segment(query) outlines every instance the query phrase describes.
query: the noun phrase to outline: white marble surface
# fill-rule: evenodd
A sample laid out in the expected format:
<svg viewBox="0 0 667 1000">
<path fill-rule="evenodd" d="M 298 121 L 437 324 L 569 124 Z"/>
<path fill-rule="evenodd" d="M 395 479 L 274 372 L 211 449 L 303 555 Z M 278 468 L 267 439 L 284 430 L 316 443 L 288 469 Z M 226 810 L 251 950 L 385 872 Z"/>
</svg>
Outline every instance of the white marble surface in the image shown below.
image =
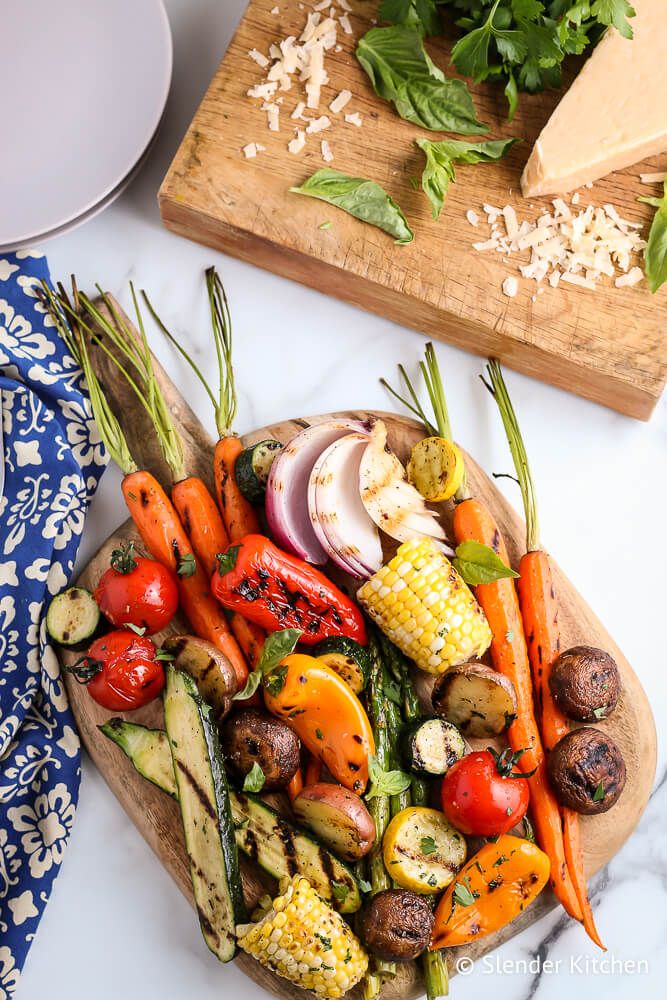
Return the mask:
<svg viewBox="0 0 667 1000">
<path fill-rule="evenodd" d="M 399 360 L 413 369 L 425 345 L 420 335 L 173 236 L 160 226 L 156 203 L 157 187 L 238 20 L 245 0 L 167 0 L 175 44 L 175 75 L 164 128 L 147 167 L 123 197 L 99 218 L 46 247 L 54 276 L 64 278 L 74 270 L 83 289 L 98 281 L 126 301 L 128 277 L 146 288 L 173 329 L 190 342 L 199 360 L 211 360 L 201 274 L 214 261 L 225 278 L 235 321 L 235 366 L 240 392 L 238 427 L 241 431 L 289 416 L 357 406 L 387 406 L 376 376 L 393 374 Z M 658 639 L 664 617 L 666 552 L 663 513 L 667 491 L 667 399 L 663 399 L 649 425 L 638 423 L 510 372 L 509 384 L 523 424 L 539 493 L 544 540 L 625 651 L 649 693 L 660 731 L 667 723 L 667 663 Z M 80 805 L 71 843 L 18 990 L 19 999 L 122 1000 L 218 1000 L 222 996 L 259 1000 L 265 995 L 234 967 L 220 968 L 207 954 L 191 911 L 91 765 L 85 760 Z M 597 956 L 580 928 L 557 914 L 547 917 L 496 953 L 498 963 L 549 957 L 559 970 L 502 967 L 493 974 L 481 967 L 453 982 L 452 996 L 468 1000 L 492 990 L 496 1000 L 551 1000 L 561 996 L 619 998 L 664 996 L 667 967 L 665 890 L 667 886 L 667 757 L 661 745 L 656 791 L 636 835 L 593 885 L 598 924 L 614 961 L 645 960 L 649 969 L 640 973 L 569 970 L 571 955 L 583 966 Z M 481 361 L 444 345 L 438 348 L 457 436 L 488 470 L 509 471 L 510 462 L 494 407 L 478 383 Z M 108 471 L 87 523 L 80 559 L 82 565 L 125 514 L 118 489 L 119 475 Z M 195 382 L 156 336 L 152 344 L 205 422 L 212 417 Z M 515 504 L 519 500 L 511 482 L 500 480 Z"/>
</svg>

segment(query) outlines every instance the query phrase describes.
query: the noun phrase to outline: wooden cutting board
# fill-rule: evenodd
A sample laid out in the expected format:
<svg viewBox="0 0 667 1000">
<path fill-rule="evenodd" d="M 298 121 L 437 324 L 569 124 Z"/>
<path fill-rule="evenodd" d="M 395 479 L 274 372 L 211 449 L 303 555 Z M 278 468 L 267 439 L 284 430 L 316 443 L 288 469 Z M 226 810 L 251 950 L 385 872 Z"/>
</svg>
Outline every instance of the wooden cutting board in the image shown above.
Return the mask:
<svg viewBox="0 0 667 1000">
<path fill-rule="evenodd" d="M 582 819 L 586 867 L 590 876 L 613 857 L 633 831 L 648 801 L 656 768 L 656 737 L 654 720 L 645 693 L 627 660 L 562 572 L 556 567 L 555 582 L 560 600 L 560 619 L 565 647 L 582 641 L 606 649 L 616 658 L 622 677 L 623 690 L 619 706 L 609 720 L 598 723 L 620 746 L 627 765 L 627 785 L 617 805 L 606 814 Z M 138 775 L 121 751 L 96 729 L 113 714 L 98 706 L 72 675 L 64 674 L 69 697 L 84 746 L 130 818 L 191 904 L 193 895 L 177 803 Z M 169 480 L 144 410 L 108 360 L 98 354 L 94 363 L 127 437 L 131 451 L 139 466 L 150 470 L 167 484 Z M 156 361 L 155 368 L 183 441 L 187 472 L 202 477 L 212 489 L 212 439 Z M 472 492 L 486 502 L 494 513 L 508 545 L 511 560 L 515 566 L 523 550 L 524 526 L 519 517 L 471 457 L 466 458 Z M 549 889 L 544 891 L 531 908 L 504 930 L 469 947 L 447 953 L 452 974 L 454 959 L 465 953 L 475 960 L 511 937 L 557 905 Z M 76 582 L 92 590 L 109 564 L 111 552 L 122 541 L 134 540 L 138 551 L 144 549 L 131 521 L 127 521 L 111 534 Z M 389 443 L 401 459 L 405 460 L 413 443 L 424 433 L 414 421 L 383 413 L 389 429 Z M 400 967 L 398 977 L 383 988 L 382 1000 L 408 1000 L 424 992 L 418 968 L 414 964 Z M 278 997 L 293 1000 L 295 989 L 242 953 L 236 960 L 253 980 Z M 325 418 L 319 417 L 308 420 L 290 420 L 260 429 L 243 437 L 246 444 L 270 437 L 285 442 L 307 423 Z M 251 907 L 264 892 L 276 889 L 272 880 L 242 859 L 244 892 Z M 163 727 L 162 703 L 158 701 L 125 716 L 151 727 Z M 184 621 L 177 619 L 156 640 L 188 629 Z M 82 654 L 61 649 L 62 664 L 71 665 Z M 444 527 L 451 528 L 452 504 L 441 505 Z M 202 961 L 214 961 L 202 944 Z M 365 413 L 335 414 L 363 418 Z M 223 989 L 225 970 L 220 966 L 220 981 Z M 359 990 L 349 995 L 358 1000 Z"/>
<path fill-rule="evenodd" d="M 485 84 L 473 88 L 479 118 L 491 125 L 490 137 L 515 135 L 524 139 L 501 164 L 459 167 L 440 220 L 434 223 L 426 197 L 410 183 L 421 174 L 423 155 L 412 142 L 421 135 L 439 138 L 399 119 L 391 106 L 376 96 L 354 56 L 355 43 L 378 12 L 375 0 L 351 0 L 353 36 L 338 30 L 341 52 L 328 52 L 326 61 L 331 83 L 322 90 L 321 113 L 344 86 L 355 95 L 345 111 L 360 111 L 364 124 L 361 130 L 332 114 L 333 127 L 311 139 L 298 157 L 286 151 L 296 124 L 288 118 L 301 94 L 302 84 L 283 95 L 280 132 L 270 132 L 259 101 L 245 95 L 264 75 L 247 54 L 252 47 L 268 54 L 269 46 L 291 34 L 300 35 L 310 5 L 283 0 L 274 16 L 275 0 L 252 0 L 160 188 L 159 200 L 163 223 L 176 232 L 483 356 L 496 355 L 511 367 L 636 417 L 648 419 L 667 379 L 667 289 L 652 297 L 646 286 L 617 289 L 604 280 L 596 291 L 564 286 L 537 294 L 535 282 L 520 279 L 520 293 L 512 300 L 501 293 L 503 278 L 519 272 L 496 252 L 476 253 L 471 243 L 486 239 L 487 225 L 470 226 L 465 213 L 471 207 L 483 217 L 482 204 L 513 205 L 520 218 L 536 219 L 550 204 L 547 199 L 522 200 L 519 189 L 520 174 L 535 139 L 559 99 L 559 93 L 521 96 L 520 110 L 511 126 L 504 121 L 506 110 L 501 90 Z M 390 237 L 327 205 L 287 192 L 324 164 L 320 152 L 320 139 L 330 140 L 336 170 L 377 180 L 401 206 L 417 235 L 412 245 L 395 247 Z M 657 192 L 640 183 L 638 166 L 599 181 L 592 190 L 582 190 L 580 205 L 613 203 L 623 217 L 648 224 L 652 210 L 635 199 Z M 449 67 L 449 44 L 427 43 L 438 65 Z M 244 160 L 241 147 L 254 140 L 267 148 L 254 159 Z M 667 169 L 667 156 L 642 164 L 642 171 Z"/>
</svg>

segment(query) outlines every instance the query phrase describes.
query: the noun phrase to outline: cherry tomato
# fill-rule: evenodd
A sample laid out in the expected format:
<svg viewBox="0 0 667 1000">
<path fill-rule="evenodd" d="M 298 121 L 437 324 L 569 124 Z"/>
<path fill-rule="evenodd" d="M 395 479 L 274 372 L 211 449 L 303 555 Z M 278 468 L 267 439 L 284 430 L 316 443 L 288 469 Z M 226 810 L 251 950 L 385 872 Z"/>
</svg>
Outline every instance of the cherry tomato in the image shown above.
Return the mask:
<svg viewBox="0 0 667 1000">
<path fill-rule="evenodd" d="M 467 835 L 494 836 L 504 834 L 522 819 L 526 812 L 529 802 L 529 785 L 522 773 L 513 769 L 522 753 L 513 754 L 508 750 L 499 755 L 489 749 L 468 754 L 454 764 L 445 775 L 442 785 L 442 808 L 449 821 L 458 829 Z"/>
<path fill-rule="evenodd" d="M 101 611 L 110 622 L 119 629 L 128 624 L 145 629 L 150 635 L 168 626 L 176 611 L 178 606 L 178 585 L 172 573 L 165 567 L 154 560 L 135 555 L 131 543 L 114 551 L 111 558 L 111 567 L 104 573 L 97 586 L 94 596 Z"/>
<path fill-rule="evenodd" d="M 136 709 L 153 700 L 163 689 L 165 682 L 164 670 L 160 661 L 155 659 L 156 647 L 150 638 L 138 635 L 130 630 L 115 630 L 96 640 L 80 663 L 70 669 L 81 681 L 86 683 L 93 699 L 105 708 L 114 711 L 128 711 Z"/>
</svg>

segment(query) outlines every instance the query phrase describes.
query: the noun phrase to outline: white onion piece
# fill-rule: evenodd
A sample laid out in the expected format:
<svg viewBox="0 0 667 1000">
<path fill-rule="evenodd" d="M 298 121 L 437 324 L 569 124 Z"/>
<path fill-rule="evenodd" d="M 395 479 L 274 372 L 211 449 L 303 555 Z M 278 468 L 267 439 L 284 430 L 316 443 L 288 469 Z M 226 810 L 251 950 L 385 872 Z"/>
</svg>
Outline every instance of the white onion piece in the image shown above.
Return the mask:
<svg viewBox="0 0 667 1000">
<path fill-rule="evenodd" d="M 320 454 L 338 439 L 352 432 L 364 433 L 365 427 L 361 422 L 340 418 L 311 425 L 295 435 L 273 462 L 267 483 L 266 496 L 266 515 L 270 530 L 277 544 L 310 563 L 323 564 L 327 561 L 327 553 L 319 541 L 313 529 L 308 509 L 308 484 L 313 467 Z"/>
<path fill-rule="evenodd" d="M 308 502 L 311 519 L 316 536 L 333 561 L 343 569 L 362 580 L 371 576 L 382 566 L 382 550 L 378 530 L 362 503 L 358 487 L 361 460 L 368 443 L 368 434 L 353 433 L 342 437 L 327 448 L 316 461 L 311 474 L 308 489 Z"/>
<path fill-rule="evenodd" d="M 437 519 L 436 513 L 428 509 L 420 493 L 407 481 L 405 471 L 400 462 L 387 447 L 387 430 L 383 421 L 377 420 L 372 428 L 371 437 L 362 457 L 359 482 L 362 501 L 371 519 L 389 536 L 401 542 L 417 536 L 426 536 L 440 540 L 445 540 L 445 534 Z"/>
</svg>

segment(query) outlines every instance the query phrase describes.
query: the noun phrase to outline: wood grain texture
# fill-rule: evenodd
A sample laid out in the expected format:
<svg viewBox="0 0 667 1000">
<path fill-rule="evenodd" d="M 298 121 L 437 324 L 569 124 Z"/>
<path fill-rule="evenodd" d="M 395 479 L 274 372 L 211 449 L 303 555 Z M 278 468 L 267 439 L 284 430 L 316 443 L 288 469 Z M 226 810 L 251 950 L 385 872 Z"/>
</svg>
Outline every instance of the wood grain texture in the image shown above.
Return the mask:
<svg viewBox="0 0 667 1000">
<path fill-rule="evenodd" d="M 436 136 L 400 120 L 389 104 L 377 98 L 354 56 L 355 41 L 369 26 L 378 6 L 368 0 L 353 0 L 353 37 L 338 30 L 342 51 L 326 54 L 331 83 L 323 89 L 320 114 L 344 86 L 355 94 L 346 111 L 359 110 L 365 123 L 362 130 L 343 122 L 340 114 L 325 135 L 334 150 L 334 168 L 378 181 L 400 204 L 417 233 L 414 243 L 397 248 L 388 236 L 322 203 L 288 193 L 322 165 L 319 136 L 312 136 L 300 157 L 289 154 L 286 148 L 295 124 L 288 117 L 301 94 L 295 86 L 284 96 L 280 133 L 268 132 L 265 113 L 245 93 L 262 75 L 247 53 L 253 47 L 267 53 L 271 43 L 301 31 L 307 13 L 295 3 L 280 4 L 280 15 L 271 15 L 275 0 L 252 0 L 162 185 L 158 198 L 164 223 L 176 232 L 478 354 L 497 356 L 511 367 L 636 417 L 648 419 L 667 379 L 667 292 L 652 297 L 646 287 L 617 289 L 605 280 L 596 291 L 560 286 L 535 297 L 536 283 L 522 280 L 517 298 L 509 299 L 501 292 L 503 278 L 518 272 L 495 252 L 477 253 L 471 243 L 485 238 L 486 226 L 471 227 L 464 217 L 468 207 L 481 212 L 482 203 L 513 204 L 520 217 L 536 218 L 550 202 L 545 199 L 523 200 L 519 193 L 519 177 L 534 140 L 560 97 L 557 93 L 522 95 L 520 110 L 511 126 L 504 121 L 505 103 L 501 89 L 486 85 L 473 88 L 480 119 L 490 124 L 492 137 L 515 135 L 524 139 L 501 164 L 457 168 L 457 182 L 452 186 L 440 221 L 433 222 L 426 197 L 411 186 L 410 179 L 421 174 L 423 155 L 413 144 L 415 137 Z M 581 205 L 613 203 L 624 217 L 649 224 L 651 209 L 635 200 L 652 190 L 640 184 L 638 167 L 609 176 L 581 194 Z M 449 44 L 441 41 L 427 44 L 440 67 L 449 64 Z M 267 146 L 256 159 L 245 160 L 240 149 L 251 140 Z M 645 162 L 641 170 L 666 169 L 665 157 Z M 333 223 L 327 231 L 317 228 L 324 220 Z"/>
<path fill-rule="evenodd" d="M 557 566 L 554 578 L 560 599 L 560 618 L 565 646 L 584 641 L 607 649 L 618 661 L 624 688 L 618 708 L 611 718 L 598 724 L 618 742 L 627 764 L 627 785 L 617 806 L 605 815 L 583 818 L 586 869 L 591 875 L 612 858 L 633 831 L 647 803 L 654 777 L 656 758 L 656 736 L 652 713 L 642 688 L 625 657 Z M 96 729 L 111 715 L 93 701 L 84 688 L 66 673 L 66 685 L 83 744 L 127 814 L 191 904 L 192 890 L 177 804 L 136 773 L 126 756 Z M 94 362 L 138 462 L 168 483 L 165 467 L 135 396 L 106 357 L 98 352 Z M 182 436 L 187 471 L 210 481 L 213 441 L 155 360 L 156 373 Z M 467 461 L 472 490 L 490 505 L 504 534 L 514 566 L 522 554 L 523 522 L 470 456 Z M 475 959 L 519 932 L 557 904 L 548 889 L 539 897 L 535 904 L 508 928 L 470 948 L 449 952 L 450 965 L 463 952 Z M 145 551 L 131 521 L 127 521 L 110 536 L 79 578 L 78 583 L 92 590 L 109 564 L 111 551 L 121 541 L 134 540 L 138 551 Z M 389 428 L 389 443 L 403 460 L 422 432 L 413 420 L 382 413 Z M 295 989 L 243 954 L 237 958 L 245 973 L 271 993 L 286 1000 L 295 996 Z M 420 974 L 414 964 L 400 968 L 397 978 L 383 987 L 383 1000 L 416 997 L 423 991 Z M 250 906 L 276 883 L 242 859 L 244 891 Z M 269 436 L 285 442 L 305 424 L 290 419 L 244 436 L 244 443 L 253 443 Z M 152 727 L 163 727 L 162 707 L 159 700 L 125 717 Z M 177 618 L 156 640 L 187 629 L 185 622 Z M 62 664 L 71 665 L 81 654 L 61 649 Z M 451 527 L 452 506 L 441 505 L 444 526 Z M 422 675 L 424 692 L 433 680 Z M 213 961 L 202 946 L 202 960 Z M 364 417 L 364 412 L 338 415 Z M 224 984 L 224 967 L 219 972 Z"/>
</svg>

